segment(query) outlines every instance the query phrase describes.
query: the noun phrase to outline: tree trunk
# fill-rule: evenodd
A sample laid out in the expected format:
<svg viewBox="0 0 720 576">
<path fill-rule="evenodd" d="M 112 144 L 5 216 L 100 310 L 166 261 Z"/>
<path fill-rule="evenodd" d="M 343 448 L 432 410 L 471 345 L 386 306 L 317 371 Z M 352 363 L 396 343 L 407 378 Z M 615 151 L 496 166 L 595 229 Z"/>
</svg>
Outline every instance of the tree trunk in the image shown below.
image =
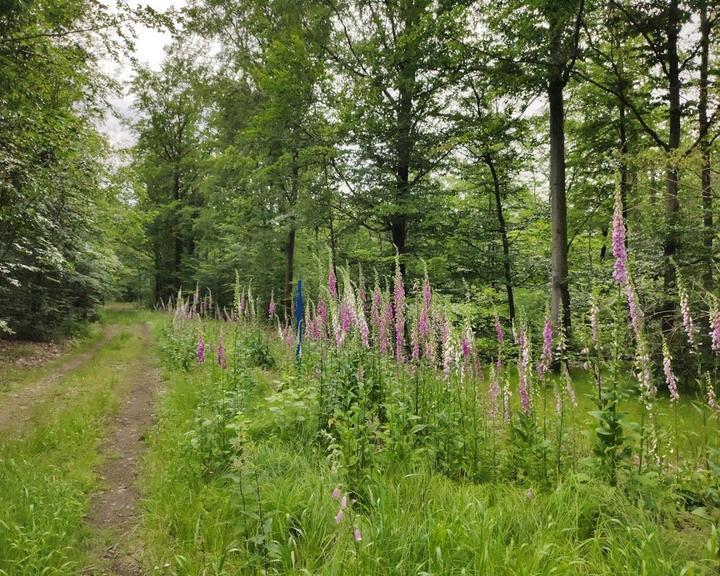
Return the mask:
<svg viewBox="0 0 720 576">
<path fill-rule="evenodd" d="M 671 0 L 667 24 L 667 56 L 669 99 L 669 118 L 668 155 L 666 173 L 665 211 L 667 231 L 664 246 L 664 291 L 666 299 L 663 305 L 663 325 L 665 330 L 670 330 L 672 326 L 672 316 L 675 309 L 675 300 L 673 296 L 675 289 L 675 274 L 672 260 L 676 258 L 679 248 L 680 241 L 678 231 L 679 201 L 679 171 L 675 154 L 680 145 L 681 131 L 680 75 L 678 49 L 678 40 L 680 13 L 678 7 L 678 0 Z"/>
<path fill-rule="evenodd" d="M 713 271 L 713 239 L 714 235 L 713 224 L 711 174 L 711 154 L 707 136 L 708 132 L 707 102 L 708 98 L 708 81 L 709 51 L 711 24 L 708 19 L 707 2 L 703 0 L 700 10 L 701 53 L 699 97 L 698 103 L 700 146 L 702 161 L 701 175 L 702 189 L 703 223 L 703 252 L 704 269 L 703 282 L 706 290 L 712 292 L 714 284 Z"/>
<path fill-rule="evenodd" d="M 182 285 L 181 271 L 182 257 L 182 236 L 180 228 L 179 204 L 180 196 L 180 177 L 179 168 L 176 168 L 173 178 L 173 198 L 176 203 L 175 209 L 174 234 L 173 275 L 176 282 L 174 289 L 176 292 Z"/>
<path fill-rule="evenodd" d="M 396 187 L 395 204 L 390 219 L 390 228 L 392 241 L 400 257 L 400 268 L 402 275 L 406 276 L 406 262 L 404 256 L 407 251 L 407 231 L 408 205 L 410 193 L 410 171 L 413 149 L 412 129 L 413 121 L 413 100 L 415 96 L 416 84 L 416 64 L 418 57 L 416 44 L 409 42 L 404 47 L 398 75 L 397 88 L 398 97 L 397 104 L 396 171 Z M 416 27 L 420 14 L 417 6 L 409 2 L 402 10 L 402 19 L 405 31 L 409 33 Z"/>
<path fill-rule="evenodd" d="M 286 246 L 286 263 L 284 289 L 284 304 L 286 312 L 289 314 L 292 307 L 293 284 L 294 272 L 294 260 L 296 229 L 296 224 L 294 211 L 299 192 L 299 176 L 298 153 L 296 150 L 293 155 L 293 162 L 291 170 L 291 187 L 288 199 L 290 218 L 290 227 L 288 231 Z"/>
<path fill-rule="evenodd" d="M 627 208 L 628 204 L 627 200 L 629 187 L 628 176 L 627 156 L 628 148 L 627 130 L 626 119 L 626 107 L 624 103 L 620 101 L 619 108 L 619 134 L 620 146 L 619 150 L 620 156 L 620 163 L 619 167 L 620 177 L 620 194 L 622 205 L 622 212 L 626 227 L 628 226 L 628 212 Z M 625 244 L 627 249 L 628 238 L 626 233 L 625 240 Z"/>
<path fill-rule="evenodd" d="M 503 210 L 500 183 L 491 153 L 484 154 L 484 160 L 491 172 L 493 181 L 496 215 L 498 222 L 498 227 L 502 242 L 504 277 L 507 295 L 509 318 L 511 322 L 515 319 L 515 309 L 510 259 L 509 243 Z"/>
<path fill-rule="evenodd" d="M 412 101 L 410 91 L 406 88 L 400 88 L 400 104 L 398 112 L 397 162 L 396 175 L 396 205 L 390 218 L 391 239 L 400 257 L 400 266 L 401 272 L 405 277 L 406 267 L 404 256 L 406 252 L 407 228 L 407 205 L 409 193 L 409 182 L 411 151 L 410 137 L 412 114 Z"/>
<path fill-rule="evenodd" d="M 567 239 L 567 212 L 565 178 L 565 157 L 563 83 L 560 70 L 553 71 L 549 80 L 548 90 L 550 117 L 550 192 L 551 216 L 551 320 L 554 325 L 558 325 L 561 313 L 564 327 L 569 331 L 570 325 L 570 302 L 568 282 Z"/>
</svg>

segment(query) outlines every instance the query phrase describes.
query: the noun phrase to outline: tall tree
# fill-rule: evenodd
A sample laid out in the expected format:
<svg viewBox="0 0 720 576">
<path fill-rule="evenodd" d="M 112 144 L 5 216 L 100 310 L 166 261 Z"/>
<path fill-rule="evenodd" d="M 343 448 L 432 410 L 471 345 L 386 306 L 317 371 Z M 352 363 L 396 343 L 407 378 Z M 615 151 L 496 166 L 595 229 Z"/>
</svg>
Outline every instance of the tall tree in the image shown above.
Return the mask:
<svg viewBox="0 0 720 576">
<path fill-rule="evenodd" d="M 140 69 L 134 81 L 135 106 L 140 115 L 135 127 L 138 134 L 135 156 L 146 191 L 146 198 L 155 214 L 149 230 L 153 243 L 156 275 L 155 282 L 155 300 L 168 298 L 182 287 L 192 283 L 192 271 L 187 262 L 195 254 L 195 239 L 193 224 L 202 202 L 198 190 L 198 169 L 202 107 L 197 88 L 197 73 L 184 57 L 169 56 L 158 73 L 145 68 Z"/>
<path fill-rule="evenodd" d="M 561 315 L 565 326 L 569 328 L 571 320 L 568 260 L 568 237 L 565 154 L 565 90 L 578 57 L 580 33 L 584 9 L 584 0 L 545 1 L 529 3 L 506 0 L 488 16 L 488 26 L 496 33 L 485 50 L 493 59 L 515 66 L 522 83 L 546 95 L 549 108 L 549 190 L 551 213 L 551 278 L 550 289 L 552 322 L 558 325 Z"/>
<path fill-rule="evenodd" d="M 351 184 L 351 197 L 359 221 L 370 230 L 386 232 L 399 255 L 403 271 L 409 247 L 409 231 L 424 218 L 422 206 L 423 196 L 429 192 L 426 186 L 428 174 L 439 168 L 452 150 L 455 127 L 446 118 L 449 97 L 455 89 L 468 63 L 463 60 L 465 52 L 460 40 L 469 33 L 463 1 L 395 0 L 382 3 L 361 0 L 354 2 L 333 3 L 335 32 L 332 44 L 325 49 L 340 78 L 337 97 L 345 140 L 340 161 L 334 164 L 344 181 Z"/>
<path fill-rule="evenodd" d="M 253 181 L 247 189 L 261 194 L 264 200 L 273 203 L 285 230 L 284 252 L 285 262 L 283 289 L 285 307 L 290 308 L 295 267 L 296 238 L 299 224 L 299 202 L 315 185 L 324 154 L 324 118 L 320 111 L 320 86 L 324 79 L 324 62 L 319 53 L 319 43 L 324 42 L 327 35 L 327 9 L 315 0 L 262 2 L 257 0 L 235 0 L 231 2 L 198 1 L 191 4 L 188 13 L 191 17 L 192 29 L 210 33 L 223 43 L 224 59 L 235 70 L 236 80 L 249 86 L 254 95 L 253 109 L 247 123 L 235 137 L 236 151 L 247 156 L 254 168 L 248 177 Z"/>
</svg>

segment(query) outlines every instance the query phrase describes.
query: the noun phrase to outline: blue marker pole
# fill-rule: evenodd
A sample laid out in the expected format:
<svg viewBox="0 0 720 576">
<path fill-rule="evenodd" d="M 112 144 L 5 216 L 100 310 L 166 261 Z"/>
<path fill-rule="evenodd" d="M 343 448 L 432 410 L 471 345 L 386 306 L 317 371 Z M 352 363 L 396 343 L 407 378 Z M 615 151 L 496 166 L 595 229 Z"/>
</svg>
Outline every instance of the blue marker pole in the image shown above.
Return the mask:
<svg viewBox="0 0 720 576">
<path fill-rule="evenodd" d="M 302 352 L 302 340 L 304 325 L 303 313 L 304 309 L 303 302 L 302 285 L 302 281 L 300 278 L 297 283 L 296 298 L 295 306 L 296 318 L 297 341 L 296 352 L 296 362 L 300 363 Z"/>
</svg>

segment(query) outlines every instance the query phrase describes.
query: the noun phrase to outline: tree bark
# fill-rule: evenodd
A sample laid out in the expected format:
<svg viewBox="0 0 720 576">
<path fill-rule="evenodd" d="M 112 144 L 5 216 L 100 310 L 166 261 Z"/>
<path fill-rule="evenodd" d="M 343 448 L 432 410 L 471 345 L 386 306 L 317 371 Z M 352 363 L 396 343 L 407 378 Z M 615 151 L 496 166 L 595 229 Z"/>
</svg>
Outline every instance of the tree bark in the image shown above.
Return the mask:
<svg viewBox="0 0 720 576">
<path fill-rule="evenodd" d="M 570 327 L 570 300 L 568 282 L 567 238 L 567 214 L 565 168 L 564 111 L 563 91 L 564 85 L 560 69 L 556 68 L 551 72 L 548 87 L 548 92 L 550 115 L 550 189 L 551 223 L 551 322 L 557 326 L 562 312 L 562 322 L 567 331 Z"/>
<path fill-rule="evenodd" d="M 284 289 L 284 304 L 286 312 L 289 314 L 292 307 L 293 284 L 294 272 L 294 261 L 296 230 L 296 224 L 294 211 L 299 192 L 299 176 L 298 153 L 296 150 L 293 155 L 293 163 L 291 169 L 291 175 L 290 192 L 288 196 L 288 200 L 290 217 L 290 226 L 288 233 L 286 245 L 286 263 Z"/>
<path fill-rule="evenodd" d="M 619 134 L 620 146 L 619 150 L 620 158 L 619 164 L 620 180 L 620 193 L 622 205 L 622 212 L 626 227 L 628 226 L 628 204 L 627 200 L 629 188 L 627 158 L 628 147 L 626 109 L 624 102 L 620 102 L 619 107 Z M 626 233 L 625 243 L 627 249 L 628 239 Z"/>
<path fill-rule="evenodd" d="M 182 285 L 181 271 L 182 259 L 182 247 L 183 245 L 180 227 L 179 203 L 181 194 L 180 191 L 180 178 L 179 167 L 176 167 L 173 177 L 173 198 L 176 202 L 175 211 L 174 234 L 173 272 L 176 283 L 174 287 L 175 291 L 179 290 Z"/>
<path fill-rule="evenodd" d="M 417 46 L 411 41 L 404 46 L 398 72 L 397 89 L 398 93 L 397 110 L 396 163 L 396 182 L 395 205 L 390 218 L 391 239 L 400 257 L 400 268 L 402 275 L 406 276 L 406 264 L 404 256 L 407 251 L 407 238 L 408 204 L 410 200 L 410 172 L 414 146 L 412 134 L 413 118 L 413 101 L 415 97 L 416 79 Z M 402 18 L 404 29 L 408 33 L 414 29 L 420 16 L 418 8 L 413 2 L 403 7 Z"/>
<path fill-rule="evenodd" d="M 496 168 L 491 154 L 488 153 L 484 155 L 484 160 L 491 172 L 493 183 L 496 215 L 498 222 L 498 228 L 501 238 L 503 253 L 503 261 L 504 277 L 506 289 L 508 306 L 509 318 L 511 322 L 515 319 L 515 309 L 510 259 L 509 243 L 503 209 L 500 183 Z"/>
<path fill-rule="evenodd" d="M 699 115 L 699 124 L 700 146 L 702 162 L 701 174 L 703 217 L 703 260 L 705 264 L 703 279 L 704 286 L 707 291 L 712 292 L 714 285 L 713 269 L 714 265 L 713 258 L 713 240 L 714 234 L 713 223 L 711 170 L 711 154 L 708 139 L 708 118 L 707 114 L 708 102 L 708 82 L 709 52 L 711 24 L 708 18 L 707 2 L 703 1 L 700 8 L 701 56 L 698 111 Z"/>
<path fill-rule="evenodd" d="M 679 171 L 675 154 L 680 145 L 681 132 L 680 73 L 678 50 L 678 42 L 680 14 L 678 6 L 678 0 L 671 0 L 669 10 L 667 22 L 667 55 L 669 102 L 669 119 L 668 152 L 666 172 L 665 212 L 667 230 L 664 245 L 664 291 L 666 295 L 666 299 L 662 307 L 664 329 L 669 331 L 672 327 L 672 316 L 675 309 L 675 275 L 673 261 L 677 256 L 679 250 L 680 240 L 678 231 L 679 201 Z"/>
</svg>

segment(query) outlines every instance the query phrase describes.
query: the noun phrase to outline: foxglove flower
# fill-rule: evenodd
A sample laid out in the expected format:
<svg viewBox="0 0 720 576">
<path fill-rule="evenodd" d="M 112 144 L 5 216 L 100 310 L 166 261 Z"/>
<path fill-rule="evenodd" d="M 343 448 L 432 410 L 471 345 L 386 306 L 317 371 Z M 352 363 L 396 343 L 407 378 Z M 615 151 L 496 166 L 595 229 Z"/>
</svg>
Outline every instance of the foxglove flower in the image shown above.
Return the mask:
<svg viewBox="0 0 720 576">
<path fill-rule="evenodd" d="M 199 364 L 204 364 L 205 360 L 206 347 L 205 345 L 204 336 L 201 334 L 196 347 L 196 359 Z"/>
<path fill-rule="evenodd" d="M 619 285 L 624 286 L 628 281 L 628 272 L 627 268 L 628 262 L 628 257 L 625 243 L 626 239 L 626 231 L 623 213 L 623 209 L 621 196 L 617 194 L 615 200 L 612 233 L 612 250 L 615 260 L 613 274 L 613 278 Z"/>
<path fill-rule="evenodd" d="M 518 385 L 518 392 L 520 399 L 522 412 L 527 416 L 530 416 L 531 406 L 528 378 L 528 369 L 530 357 L 529 343 L 525 329 L 521 329 L 518 337 L 519 355 L 519 361 L 518 372 L 519 376 Z"/>
<path fill-rule="evenodd" d="M 505 423 L 509 423 L 511 419 L 511 411 L 510 404 L 511 394 L 509 382 L 506 378 L 503 391 L 504 419 Z"/>
<path fill-rule="evenodd" d="M 690 313 L 688 293 L 679 277 L 678 285 L 680 301 L 680 308 L 683 326 L 685 332 L 687 336 L 688 342 L 691 347 L 695 348 L 695 339 L 694 334 L 695 330 L 693 320 Z"/>
<path fill-rule="evenodd" d="M 495 316 L 494 325 L 495 329 L 498 343 L 502 345 L 505 339 L 505 334 L 503 330 L 502 326 L 497 315 Z"/>
<path fill-rule="evenodd" d="M 405 356 L 405 290 L 398 257 L 396 260 L 396 268 L 394 282 L 394 288 L 393 295 L 395 319 L 395 328 L 396 360 L 399 363 L 404 362 Z"/>
<path fill-rule="evenodd" d="M 716 394 L 713 386 L 708 377 L 707 388 L 707 403 L 710 408 L 716 411 L 720 412 L 720 405 L 718 404 Z"/>
<path fill-rule="evenodd" d="M 463 332 L 461 338 L 461 349 L 463 358 L 466 362 L 470 356 L 472 352 L 472 343 L 473 337 L 471 328 L 467 327 Z"/>
<path fill-rule="evenodd" d="M 420 337 L 427 337 L 430 332 L 430 324 L 429 320 L 431 312 L 431 290 L 429 281 L 426 275 L 423 285 L 423 299 L 418 320 L 418 332 Z"/>
<path fill-rule="evenodd" d="M 667 386 L 670 393 L 671 402 L 677 401 L 679 399 L 679 395 L 677 387 L 677 379 L 672 368 L 672 359 L 667 342 L 663 336 L 662 342 L 663 360 L 663 369 Z"/>
<path fill-rule="evenodd" d="M 268 315 L 270 319 L 274 318 L 276 313 L 276 305 L 274 299 L 274 295 L 271 291 L 271 299 L 268 308 Z"/>
<path fill-rule="evenodd" d="M 227 361 L 225 349 L 223 343 L 221 335 L 218 339 L 217 353 L 216 358 L 218 366 L 223 369 L 227 369 Z"/>
<path fill-rule="evenodd" d="M 540 361 L 537 367 L 538 376 L 542 378 L 549 368 L 552 362 L 553 354 L 553 328 L 552 323 L 549 318 L 546 318 L 544 323 L 543 334 L 543 347 Z"/>
<path fill-rule="evenodd" d="M 442 356 L 443 370 L 446 377 L 450 376 L 452 364 L 453 354 L 451 334 L 451 326 L 449 321 L 441 312 L 438 317 L 439 319 L 439 327 Z"/>
<path fill-rule="evenodd" d="M 644 315 L 637 301 L 637 294 L 631 282 L 626 282 L 625 286 L 625 290 L 630 316 L 632 329 L 637 339 L 640 334 L 644 320 Z"/>
<path fill-rule="evenodd" d="M 371 296 L 371 310 L 370 315 L 371 323 L 377 334 L 379 334 L 382 321 L 383 300 L 382 293 L 379 286 L 376 281 L 376 283 Z"/>
<path fill-rule="evenodd" d="M 389 338 L 389 332 L 394 322 L 393 309 L 389 294 L 386 294 L 383 304 L 383 312 L 381 318 L 379 334 L 379 348 L 382 355 L 392 354 Z"/>
<path fill-rule="evenodd" d="M 710 314 L 710 326 L 711 330 L 709 334 L 711 339 L 711 350 L 717 354 L 720 354 L 720 308 L 714 306 Z"/>
<path fill-rule="evenodd" d="M 594 346 L 596 350 L 600 350 L 599 331 L 599 318 L 600 310 L 596 300 L 594 298 L 591 307 L 590 317 L 591 333 L 591 339 Z"/>
<path fill-rule="evenodd" d="M 369 328 L 365 317 L 365 313 L 362 305 L 361 304 L 358 306 L 357 315 L 356 313 L 357 319 L 358 330 L 362 346 L 366 349 L 368 349 L 370 345 L 369 340 Z"/>
<path fill-rule="evenodd" d="M 411 358 L 414 363 L 418 363 L 420 356 L 419 323 L 420 322 L 416 322 L 413 326 L 411 334 Z"/>
</svg>

